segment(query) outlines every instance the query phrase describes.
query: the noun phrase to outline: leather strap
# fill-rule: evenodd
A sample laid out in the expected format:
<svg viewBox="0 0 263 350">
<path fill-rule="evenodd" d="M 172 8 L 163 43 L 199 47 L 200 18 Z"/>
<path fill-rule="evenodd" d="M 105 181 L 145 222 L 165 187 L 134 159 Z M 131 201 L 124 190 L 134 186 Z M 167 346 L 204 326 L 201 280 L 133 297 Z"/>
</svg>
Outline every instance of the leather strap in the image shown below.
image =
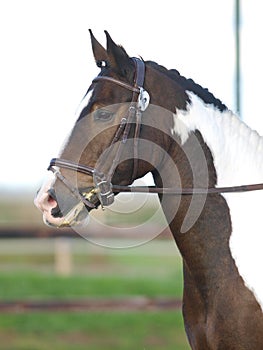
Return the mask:
<svg viewBox="0 0 263 350">
<path fill-rule="evenodd" d="M 139 138 L 141 127 L 141 119 L 142 113 L 137 105 L 136 111 L 135 116 L 135 122 L 134 143 L 134 163 L 133 167 L 132 180 L 135 180 L 138 170 L 138 164 L 139 152 L 138 150 Z M 143 61 L 135 57 L 133 58 L 132 58 L 135 65 L 135 71 L 134 86 L 139 87 L 140 91 L 144 84 L 145 74 L 145 65 Z M 137 103 L 138 105 L 138 97 L 137 99 Z M 136 98 L 133 95 L 134 99 Z"/>
<path fill-rule="evenodd" d="M 135 69 L 134 86 L 131 85 L 127 83 L 108 76 L 97 76 L 97 77 L 93 79 L 92 84 L 101 80 L 111 82 L 131 91 L 139 94 L 140 92 L 140 88 L 143 87 L 144 82 L 145 70 L 145 65 L 143 61 L 135 57 L 132 58 L 132 59 L 135 65 Z"/>
<path fill-rule="evenodd" d="M 132 59 L 135 65 L 135 69 L 134 86 L 135 88 L 139 88 L 139 89 L 144 86 L 145 70 L 145 65 L 143 61 L 135 57 L 132 58 Z"/>
<path fill-rule="evenodd" d="M 140 93 L 140 89 L 129 84 L 116 79 L 111 77 L 103 76 L 98 76 L 94 79 L 93 79 L 92 83 L 98 82 L 102 80 L 107 82 L 111 82 L 120 86 L 131 91 L 136 93 Z"/>
<path fill-rule="evenodd" d="M 122 141 L 118 147 L 112 164 L 106 177 L 107 181 L 110 183 L 117 166 L 119 162 L 123 146 L 126 142 L 131 129 L 131 125 L 135 123 L 135 129 L 133 139 L 134 147 L 133 166 L 132 179 L 133 181 L 136 177 L 138 169 L 138 147 L 139 137 L 141 126 L 141 112 L 138 106 L 138 99 L 142 88 L 144 83 L 145 73 L 145 65 L 143 61 L 139 59 L 134 57 L 132 58 L 135 68 L 134 82 L 134 86 L 107 76 L 99 76 L 93 80 L 93 82 L 106 81 L 114 83 L 133 92 L 131 103 L 126 118 L 122 118 L 122 120 L 118 129 L 114 136 L 111 145 L 118 141 L 122 133 Z"/>
<path fill-rule="evenodd" d="M 153 186 L 127 186 L 113 185 L 112 190 L 117 193 L 121 193 L 124 192 L 129 193 L 133 192 L 140 193 L 155 193 L 159 194 L 182 195 L 192 195 L 196 194 L 203 195 L 207 194 L 228 193 L 237 193 L 254 191 L 263 190 L 263 183 L 258 183 L 260 184 L 255 184 L 235 186 L 226 187 L 204 188 L 160 188 Z M 75 171 L 78 171 L 87 175 L 92 175 L 95 171 L 95 169 L 87 166 L 81 165 L 77 163 L 57 158 L 53 158 L 50 163 L 48 170 L 55 172 L 53 166 L 58 166 Z M 67 182 L 67 188 L 69 185 Z M 62 181 L 65 182 L 65 180 Z"/>
<path fill-rule="evenodd" d="M 60 167 L 71 170 L 77 171 L 86 175 L 88 175 L 93 176 L 95 169 L 91 167 L 82 165 L 78 163 L 71 161 L 59 158 L 52 158 L 50 162 L 50 164 L 48 169 L 49 171 L 51 167 L 55 166 Z"/>
<path fill-rule="evenodd" d="M 153 186 L 127 186 L 113 185 L 112 188 L 114 192 L 119 193 L 155 193 L 159 194 L 178 195 L 205 195 L 209 194 L 230 193 L 239 193 L 263 190 L 263 182 L 258 184 L 245 185 L 225 187 L 201 188 L 160 188 Z"/>
</svg>

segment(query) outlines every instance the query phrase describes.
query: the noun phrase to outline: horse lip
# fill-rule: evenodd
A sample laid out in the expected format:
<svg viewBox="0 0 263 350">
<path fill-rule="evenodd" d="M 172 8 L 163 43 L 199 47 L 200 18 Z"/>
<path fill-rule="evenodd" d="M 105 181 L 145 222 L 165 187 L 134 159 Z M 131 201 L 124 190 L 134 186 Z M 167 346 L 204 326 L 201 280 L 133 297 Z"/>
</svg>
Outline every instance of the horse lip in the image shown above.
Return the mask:
<svg viewBox="0 0 263 350">
<path fill-rule="evenodd" d="M 44 213 L 43 216 L 43 220 L 46 225 L 53 228 L 57 228 L 66 227 L 66 225 L 64 225 L 64 220 L 63 216 L 62 218 L 55 218 L 54 222 L 53 219 L 53 217 L 51 218 L 46 215 L 48 213 Z"/>
</svg>

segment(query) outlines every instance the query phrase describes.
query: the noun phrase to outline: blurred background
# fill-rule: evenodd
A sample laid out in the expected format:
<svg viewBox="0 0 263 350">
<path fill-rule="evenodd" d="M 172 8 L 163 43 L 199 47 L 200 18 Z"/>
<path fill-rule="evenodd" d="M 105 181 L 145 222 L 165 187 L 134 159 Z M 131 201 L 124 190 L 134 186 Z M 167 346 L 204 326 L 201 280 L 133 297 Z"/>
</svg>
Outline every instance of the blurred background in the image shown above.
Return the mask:
<svg viewBox="0 0 263 350">
<path fill-rule="evenodd" d="M 182 290 L 181 260 L 170 234 L 160 222 L 162 217 L 156 216 L 154 222 L 150 220 L 159 206 L 153 200 L 131 219 L 133 226 L 149 221 L 148 231 L 160 224 L 161 235 L 146 244 L 140 244 L 133 248 L 113 249 L 99 245 L 92 238 L 98 234 L 102 237 L 110 232 L 98 232 L 96 225 L 92 226 L 90 239 L 86 240 L 69 230 L 63 231 L 52 230 L 43 225 L 41 215 L 33 205 L 33 198 L 43 179 L 50 159 L 56 156 L 61 144 L 73 125 L 77 108 L 91 81 L 99 73 L 93 60 L 88 31 L 90 27 L 101 43 L 105 43 L 104 29 L 108 30 L 115 42 L 121 44 L 131 56 L 141 56 L 146 60 L 153 60 L 169 68 L 176 68 L 183 75 L 208 88 L 252 128 L 263 134 L 263 121 L 260 110 L 263 51 L 260 47 L 261 43 L 263 5 L 258 1 L 167 0 L 156 2 L 134 0 L 131 4 L 120 1 L 48 0 L 0 1 L 0 31 L 1 35 L 0 94 L 1 135 L 0 140 L 1 163 L 0 180 L 0 349 L 177 349 L 189 349 L 185 337 L 180 309 Z M 106 213 L 100 213 L 100 220 L 113 227 L 124 218 L 116 217 L 112 223 Z M 110 238 L 119 244 L 123 238 L 111 229 Z"/>
</svg>

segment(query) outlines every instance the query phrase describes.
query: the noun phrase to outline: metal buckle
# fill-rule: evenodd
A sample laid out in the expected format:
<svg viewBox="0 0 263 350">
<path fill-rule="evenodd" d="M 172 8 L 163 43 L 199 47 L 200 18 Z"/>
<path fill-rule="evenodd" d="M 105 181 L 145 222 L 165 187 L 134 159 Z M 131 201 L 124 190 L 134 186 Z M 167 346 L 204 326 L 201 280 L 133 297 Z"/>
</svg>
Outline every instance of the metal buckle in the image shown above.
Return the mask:
<svg viewBox="0 0 263 350">
<path fill-rule="evenodd" d="M 140 87 L 140 92 L 138 98 L 138 109 L 142 112 L 144 112 L 147 108 L 149 105 L 150 101 L 150 97 L 147 91 L 142 87 Z"/>
<path fill-rule="evenodd" d="M 101 203 L 102 207 L 111 205 L 114 201 L 114 195 L 112 191 L 112 184 L 109 182 L 105 180 L 103 180 L 97 183 L 96 182 L 97 195 Z"/>
<path fill-rule="evenodd" d="M 114 201 L 114 195 L 112 191 L 112 185 L 110 181 L 107 181 L 105 175 L 100 176 L 102 174 L 97 171 L 95 171 L 93 178 L 96 190 L 96 194 L 100 202 L 102 207 L 111 205 Z"/>
</svg>

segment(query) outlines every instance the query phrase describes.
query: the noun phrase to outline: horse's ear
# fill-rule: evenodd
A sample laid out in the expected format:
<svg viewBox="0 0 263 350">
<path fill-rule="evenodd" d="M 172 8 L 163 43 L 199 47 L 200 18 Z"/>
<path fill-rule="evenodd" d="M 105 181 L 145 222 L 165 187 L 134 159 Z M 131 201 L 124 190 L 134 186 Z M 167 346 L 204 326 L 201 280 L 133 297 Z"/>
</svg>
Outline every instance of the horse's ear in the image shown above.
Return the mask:
<svg viewBox="0 0 263 350">
<path fill-rule="evenodd" d="M 99 68 L 104 67 L 109 65 L 109 58 L 107 52 L 104 47 L 100 44 L 94 36 L 91 30 L 92 29 L 89 29 L 91 40 L 92 47 L 93 53 L 95 60 L 96 64 Z"/>
<path fill-rule="evenodd" d="M 117 45 L 112 39 L 107 31 L 105 31 L 106 36 L 107 40 L 107 52 L 109 59 L 110 67 L 114 68 L 117 71 L 121 74 L 125 76 L 129 75 L 129 74 L 132 70 L 133 66 L 130 58 L 126 52 L 123 47 Z"/>
</svg>

